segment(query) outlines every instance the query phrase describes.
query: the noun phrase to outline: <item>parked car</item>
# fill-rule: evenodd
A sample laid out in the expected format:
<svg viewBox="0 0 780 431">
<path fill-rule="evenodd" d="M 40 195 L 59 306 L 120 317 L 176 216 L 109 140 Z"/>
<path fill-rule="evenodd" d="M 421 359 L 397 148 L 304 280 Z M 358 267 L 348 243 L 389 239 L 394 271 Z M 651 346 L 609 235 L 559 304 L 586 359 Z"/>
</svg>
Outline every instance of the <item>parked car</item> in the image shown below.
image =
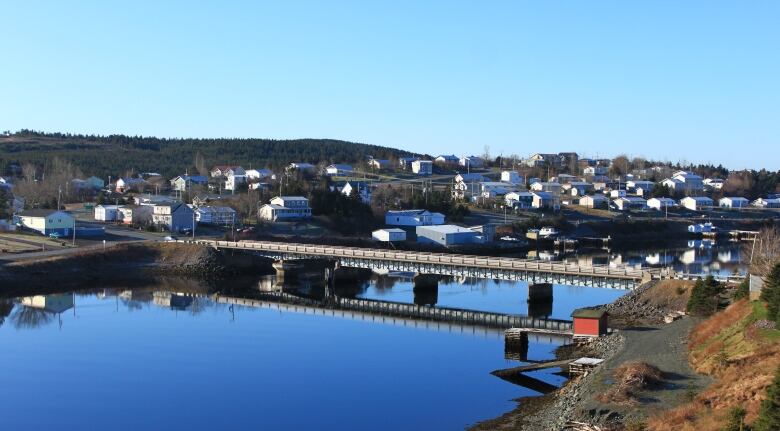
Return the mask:
<svg viewBox="0 0 780 431">
<path fill-rule="evenodd" d="M 177 241 L 177 238 L 169 235 L 169 236 L 164 237 L 164 241 Z"/>
</svg>

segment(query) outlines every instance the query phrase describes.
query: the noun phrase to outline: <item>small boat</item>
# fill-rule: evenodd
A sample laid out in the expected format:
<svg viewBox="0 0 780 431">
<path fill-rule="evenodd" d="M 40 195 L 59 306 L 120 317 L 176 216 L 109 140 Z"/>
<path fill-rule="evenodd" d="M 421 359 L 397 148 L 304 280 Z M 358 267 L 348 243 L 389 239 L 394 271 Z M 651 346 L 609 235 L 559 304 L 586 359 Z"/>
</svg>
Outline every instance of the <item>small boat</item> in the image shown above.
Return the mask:
<svg viewBox="0 0 780 431">
<path fill-rule="evenodd" d="M 541 238 L 549 238 L 554 237 L 559 235 L 560 233 L 556 228 L 552 227 L 543 227 L 538 231 L 538 236 Z"/>
</svg>

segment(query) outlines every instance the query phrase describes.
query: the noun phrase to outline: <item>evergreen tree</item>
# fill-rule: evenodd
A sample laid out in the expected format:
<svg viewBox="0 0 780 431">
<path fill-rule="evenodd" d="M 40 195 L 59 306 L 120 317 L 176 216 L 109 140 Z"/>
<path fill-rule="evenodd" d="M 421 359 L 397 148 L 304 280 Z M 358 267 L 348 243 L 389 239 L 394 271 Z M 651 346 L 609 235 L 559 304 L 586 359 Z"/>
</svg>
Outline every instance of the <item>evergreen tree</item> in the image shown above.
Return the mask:
<svg viewBox="0 0 780 431">
<path fill-rule="evenodd" d="M 734 407 L 729 410 L 728 415 L 728 421 L 726 426 L 722 431 L 747 431 L 750 429 L 745 425 L 744 421 L 746 414 L 746 410 L 741 407 Z"/>
<path fill-rule="evenodd" d="M 779 368 L 772 383 L 767 390 L 767 398 L 762 402 L 758 418 L 753 425 L 754 431 L 775 431 L 780 430 L 780 368 Z"/>
<path fill-rule="evenodd" d="M 697 279 L 695 284 L 691 291 L 691 294 L 686 308 L 689 313 L 696 314 L 704 314 L 708 313 L 710 309 L 707 294 L 707 289 L 704 283 L 701 279 Z"/>
<path fill-rule="evenodd" d="M 738 286 L 733 296 L 734 300 L 738 300 L 749 297 L 749 279 L 745 278 Z"/>
<path fill-rule="evenodd" d="M 765 280 L 760 299 L 767 302 L 768 318 L 773 321 L 780 322 L 780 261 L 773 268 Z"/>
</svg>

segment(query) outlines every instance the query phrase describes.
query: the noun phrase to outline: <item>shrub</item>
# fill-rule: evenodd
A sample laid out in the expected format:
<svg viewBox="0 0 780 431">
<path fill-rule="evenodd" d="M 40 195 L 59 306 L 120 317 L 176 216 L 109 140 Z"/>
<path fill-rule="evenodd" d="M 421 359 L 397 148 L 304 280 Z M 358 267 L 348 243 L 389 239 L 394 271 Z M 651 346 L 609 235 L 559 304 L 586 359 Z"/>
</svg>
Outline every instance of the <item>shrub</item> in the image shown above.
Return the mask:
<svg viewBox="0 0 780 431">
<path fill-rule="evenodd" d="M 767 390 L 767 398 L 762 402 L 758 418 L 753 425 L 754 431 L 773 431 L 780 430 L 780 368 L 779 368 L 772 383 Z"/>
</svg>

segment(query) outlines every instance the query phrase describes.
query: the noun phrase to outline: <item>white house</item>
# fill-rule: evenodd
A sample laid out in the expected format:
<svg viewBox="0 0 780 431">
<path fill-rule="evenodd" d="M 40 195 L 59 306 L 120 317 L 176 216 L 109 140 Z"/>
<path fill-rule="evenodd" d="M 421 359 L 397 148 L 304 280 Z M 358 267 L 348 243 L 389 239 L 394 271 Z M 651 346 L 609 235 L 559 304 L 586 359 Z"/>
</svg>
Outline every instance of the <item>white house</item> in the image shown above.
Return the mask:
<svg viewBox="0 0 780 431">
<path fill-rule="evenodd" d="M 609 203 L 609 199 L 605 196 L 600 194 L 598 195 L 590 195 L 582 196 L 579 200 L 578 205 L 587 208 L 606 208 Z"/>
<path fill-rule="evenodd" d="M 459 158 L 459 165 L 468 168 L 482 168 L 485 162 L 482 158 L 474 156 L 467 156 Z"/>
<path fill-rule="evenodd" d="M 432 161 L 428 160 L 414 160 L 411 165 L 413 173 L 420 175 L 432 175 L 432 169 L 433 165 Z"/>
<path fill-rule="evenodd" d="M 122 193 L 133 190 L 136 191 L 141 191 L 146 183 L 143 179 L 139 178 L 119 178 L 115 184 L 115 192 Z"/>
<path fill-rule="evenodd" d="M 311 209 L 307 198 L 300 196 L 282 196 L 271 199 L 270 203 L 262 206 L 258 211 L 258 217 L 263 220 L 271 221 L 297 220 L 311 217 Z"/>
<path fill-rule="evenodd" d="M 404 230 L 397 228 L 385 228 L 383 229 L 379 229 L 372 232 L 372 239 L 383 242 L 391 242 L 406 241 L 406 233 Z"/>
<path fill-rule="evenodd" d="M 352 175 L 354 171 L 351 165 L 344 164 L 331 164 L 325 168 L 326 175 L 331 176 L 343 176 Z"/>
<path fill-rule="evenodd" d="M 341 193 L 347 196 L 353 196 L 353 194 L 357 194 L 360 198 L 363 203 L 367 204 L 371 204 L 371 191 L 370 187 L 367 183 L 363 182 L 358 182 L 352 181 L 346 183 L 341 189 Z"/>
<path fill-rule="evenodd" d="M 647 201 L 641 197 L 633 196 L 625 196 L 614 200 L 613 202 L 616 208 L 621 211 L 632 210 L 644 210 L 647 206 Z"/>
<path fill-rule="evenodd" d="M 614 189 L 610 191 L 610 197 L 614 199 L 619 198 L 626 197 L 627 195 L 627 191 L 623 189 Z"/>
<path fill-rule="evenodd" d="M 671 178 L 668 178 L 662 181 L 662 184 L 677 192 L 684 192 L 691 193 L 702 192 L 704 189 L 704 184 L 702 178 L 699 176 L 690 172 L 684 171 L 678 171 L 673 174 Z"/>
<path fill-rule="evenodd" d="M 750 204 L 749 200 L 743 197 L 724 197 L 719 200 L 719 207 L 724 208 L 741 208 L 746 207 Z"/>
<path fill-rule="evenodd" d="M 181 232 L 187 230 L 194 230 L 196 225 L 195 214 L 193 210 L 188 206 L 182 203 L 160 203 L 152 206 L 152 222 L 160 228 L 168 230 L 171 232 Z"/>
<path fill-rule="evenodd" d="M 594 191 L 595 191 L 593 184 L 586 182 L 578 182 L 574 181 L 563 185 L 562 188 L 570 191 L 571 196 L 583 196 Z"/>
<path fill-rule="evenodd" d="M 655 185 L 654 181 L 642 180 L 630 180 L 632 181 L 627 181 L 626 185 L 627 189 L 636 193 L 638 189 L 646 190 L 648 191 L 653 189 Z"/>
<path fill-rule="evenodd" d="M 118 218 L 123 224 L 132 225 L 144 225 L 150 223 L 152 219 L 153 207 L 149 205 L 125 205 L 118 208 Z"/>
<path fill-rule="evenodd" d="M 63 236 L 69 236 L 72 232 L 75 221 L 73 217 L 66 212 L 52 209 L 35 209 L 23 211 L 16 216 L 19 225 L 23 228 L 35 231 L 45 235 L 57 234 Z"/>
<path fill-rule="evenodd" d="M 368 162 L 369 167 L 379 170 L 390 169 L 391 165 L 390 161 L 385 159 L 370 159 Z"/>
<path fill-rule="evenodd" d="M 237 175 L 246 175 L 246 173 L 242 167 L 237 165 L 216 165 L 210 172 L 211 176 L 215 178 L 220 177 L 226 177 L 230 174 Z"/>
<path fill-rule="evenodd" d="M 208 177 L 198 175 L 196 176 L 184 175 L 180 175 L 170 180 L 171 187 L 177 191 L 185 191 L 190 189 L 194 185 L 208 185 Z"/>
<path fill-rule="evenodd" d="M 780 199 L 776 198 L 760 198 L 753 201 L 752 205 L 756 207 L 763 208 L 780 208 Z"/>
<path fill-rule="evenodd" d="M 541 191 L 548 192 L 554 195 L 560 195 L 562 184 L 555 182 L 534 182 L 530 187 L 532 191 Z"/>
<path fill-rule="evenodd" d="M 514 191 L 507 193 L 504 197 L 506 206 L 514 208 L 531 208 L 533 203 L 534 196 L 533 193 L 525 191 Z"/>
<path fill-rule="evenodd" d="M 480 183 L 480 189 L 482 197 L 491 198 L 498 196 L 503 196 L 512 191 L 514 191 L 515 188 L 510 184 L 502 182 L 491 182 L 488 181 Z"/>
<path fill-rule="evenodd" d="M 419 159 L 415 157 L 400 157 L 398 160 L 400 168 L 405 170 L 411 168 L 412 164 L 415 160 Z"/>
<path fill-rule="evenodd" d="M 608 168 L 603 166 L 588 166 L 583 169 L 583 175 L 588 176 L 595 176 L 606 175 L 608 172 Z"/>
<path fill-rule="evenodd" d="M 718 178 L 708 178 L 703 180 L 703 185 L 712 190 L 721 190 L 725 184 L 725 180 Z"/>
<path fill-rule="evenodd" d="M 288 165 L 287 169 L 290 170 L 295 170 L 305 172 L 312 172 L 317 168 L 313 165 L 309 163 L 299 162 L 293 162 Z"/>
<path fill-rule="evenodd" d="M 453 155 L 440 155 L 434 159 L 434 162 L 441 164 L 452 165 L 456 165 L 459 163 L 459 159 L 457 156 Z"/>
<path fill-rule="evenodd" d="M 677 206 L 676 200 L 666 197 L 655 197 L 647 200 L 647 206 L 650 208 L 661 211 L 664 211 Z"/>
<path fill-rule="evenodd" d="M 513 171 L 502 171 L 501 176 L 501 181 L 516 185 L 524 183 L 524 177 L 517 172 Z"/>
<path fill-rule="evenodd" d="M 385 224 L 392 226 L 417 226 L 440 225 L 444 223 L 445 216 L 442 213 L 430 212 L 426 210 L 414 209 L 413 210 L 387 211 L 385 218 Z"/>
<path fill-rule="evenodd" d="M 462 245 L 466 244 L 485 243 L 485 238 L 478 230 L 452 225 L 440 225 L 438 226 L 419 226 L 416 228 L 417 242 L 424 244 L 436 244 L 444 246 Z"/>
<path fill-rule="evenodd" d="M 275 179 L 275 175 L 272 170 L 266 169 L 251 169 L 246 171 L 246 176 L 247 180 L 261 180 L 266 178 Z"/>
<path fill-rule="evenodd" d="M 681 206 L 691 210 L 696 211 L 713 208 L 714 202 L 711 198 L 707 197 L 686 197 L 680 200 L 680 204 Z"/>
<path fill-rule="evenodd" d="M 553 208 L 556 206 L 557 201 L 555 197 L 552 193 L 543 191 L 535 191 L 531 193 L 533 194 L 532 203 L 532 208 L 540 209 Z"/>
<path fill-rule="evenodd" d="M 119 205 L 97 205 L 94 209 L 94 219 L 98 221 L 115 221 L 119 218 L 118 213 Z"/>
<path fill-rule="evenodd" d="M 214 225 L 227 226 L 231 225 L 235 222 L 236 212 L 233 208 L 225 206 L 199 206 L 194 208 L 195 212 L 196 220 L 198 223 Z"/>
<path fill-rule="evenodd" d="M 225 184 L 224 189 L 230 191 L 237 191 L 240 185 L 246 183 L 246 176 L 243 174 L 233 173 L 229 172 L 225 180 Z"/>
</svg>

